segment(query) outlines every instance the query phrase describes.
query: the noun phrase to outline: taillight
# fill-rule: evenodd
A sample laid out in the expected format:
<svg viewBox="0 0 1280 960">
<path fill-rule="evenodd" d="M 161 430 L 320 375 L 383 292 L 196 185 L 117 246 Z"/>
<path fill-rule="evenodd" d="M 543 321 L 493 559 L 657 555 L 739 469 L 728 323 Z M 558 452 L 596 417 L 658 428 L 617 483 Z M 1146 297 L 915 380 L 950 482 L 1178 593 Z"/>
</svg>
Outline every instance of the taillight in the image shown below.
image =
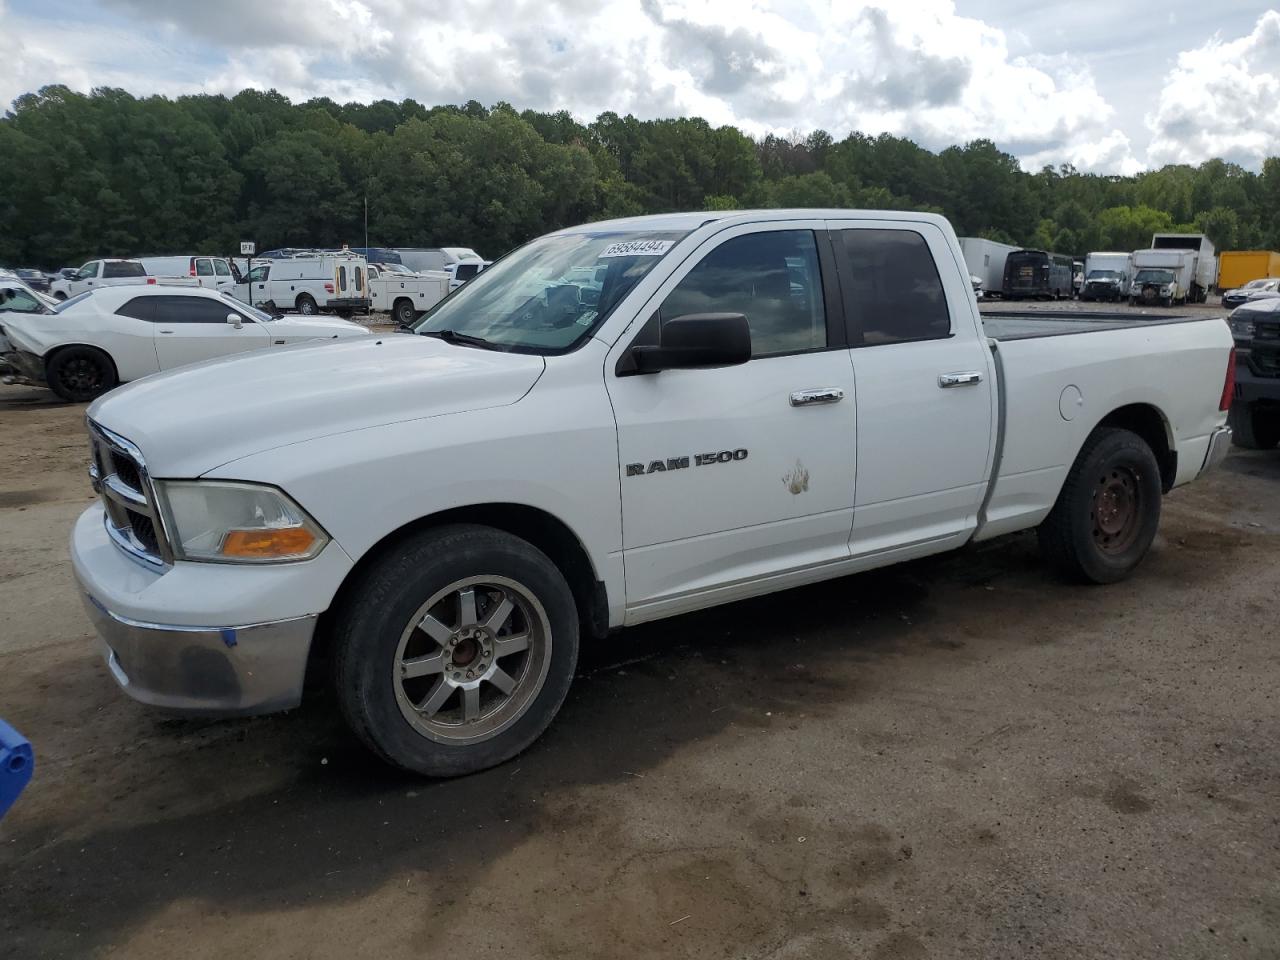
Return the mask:
<svg viewBox="0 0 1280 960">
<path fill-rule="evenodd" d="M 335 292 L 334 284 L 326 282 L 324 285 L 326 292 L 331 294 Z"/>
<path fill-rule="evenodd" d="M 147 277 L 146 282 L 147 285 L 153 285 L 157 283 L 156 277 Z"/>
<path fill-rule="evenodd" d="M 1236 365 L 1236 352 L 1234 346 L 1230 351 L 1227 366 L 1223 390 L 1220 402 L 1220 411 L 1229 411 L 1234 392 Z"/>
</svg>

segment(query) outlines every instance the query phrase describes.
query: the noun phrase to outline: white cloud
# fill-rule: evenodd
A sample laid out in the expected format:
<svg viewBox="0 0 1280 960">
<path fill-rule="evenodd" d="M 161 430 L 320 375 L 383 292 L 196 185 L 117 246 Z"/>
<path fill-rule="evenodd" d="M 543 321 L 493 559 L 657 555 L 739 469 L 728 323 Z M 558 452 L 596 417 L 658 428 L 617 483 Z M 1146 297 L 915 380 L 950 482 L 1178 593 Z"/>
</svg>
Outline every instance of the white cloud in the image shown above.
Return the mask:
<svg viewBox="0 0 1280 960">
<path fill-rule="evenodd" d="M 1179 53 L 1175 67 L 1167 76 L 1155 110 L 1146 120 L 1152 136 L 1146 156 L 1151 165 L 1182 162 L 1195 163 L 1216 155 L 1256 170 L 1264 158 L 1280 151 L 1280 10 L 1264 11 L 1249 35 L 1228 42 L 1215 37 L 1196 49 Z"/>
<path fill-rule="evenodd" d="M 1251 166 L 1276 149 L 1280 13 L 1265 14 L 1249 37 L 1182 53 L 1149 120 L 1154 135 L 1147 158 L 1134 153 L 1135 123 L 1152 105 L 1125 103 L 1120 118 L 1081 54 L 1033 52 L 1029 38 L 957 12 L 955 0 L 922 0 L 911 5 L 869 0 L 453 0 L 447 6 L 414 0 L 226 0 L 219 4 L 175 4 L 166 0 L 103 0 L 98 12 L 112 24 L 81 24 L 8 14 L 0 0 L 0 29 L 20 39 L 0 65 L 0 102 L 53 81 L 80 89 L 113 84 L 137 93 L 234 92 L 244 87 L 275 88 L 296 100 L 325 95 L 339 101 L 412 97 L 426 104 L 505 100 L 521 108 L 568 111 L 586 121 L 607 110 L 648 118 L 698 114 L 714 124 L 733 123 L 751 134 L 807 132 L 820 126 L 838 137 L 853 131 L 907 135 L 934 149 L 984 136 L 1020 158 L 1026 170 L 1066 161 L 1085 171 L 1128 173 L 1170 159 L 1196 161 L 1228 151 Z"/>
</svg>

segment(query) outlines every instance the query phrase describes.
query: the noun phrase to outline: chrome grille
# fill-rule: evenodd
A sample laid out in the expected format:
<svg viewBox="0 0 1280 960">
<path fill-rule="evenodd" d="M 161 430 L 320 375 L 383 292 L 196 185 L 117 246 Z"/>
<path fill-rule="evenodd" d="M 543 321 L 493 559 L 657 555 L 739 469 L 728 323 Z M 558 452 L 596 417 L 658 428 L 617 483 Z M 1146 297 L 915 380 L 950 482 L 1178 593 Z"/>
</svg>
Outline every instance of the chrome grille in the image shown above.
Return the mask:
<svg viewBox="0 0 1280 960">
<path fill-rule="evenodd" d="M 91 447 L 90 477 L 95 491 L 101 495 L 105 511 L 105 523 L 108 534 L 117 546 L 132 558 L 149 567 L 160 569 L 172 561 L 154 491 L 142 454 L 134 444 L 91 420 L 86 420 Z"/>
</svg>

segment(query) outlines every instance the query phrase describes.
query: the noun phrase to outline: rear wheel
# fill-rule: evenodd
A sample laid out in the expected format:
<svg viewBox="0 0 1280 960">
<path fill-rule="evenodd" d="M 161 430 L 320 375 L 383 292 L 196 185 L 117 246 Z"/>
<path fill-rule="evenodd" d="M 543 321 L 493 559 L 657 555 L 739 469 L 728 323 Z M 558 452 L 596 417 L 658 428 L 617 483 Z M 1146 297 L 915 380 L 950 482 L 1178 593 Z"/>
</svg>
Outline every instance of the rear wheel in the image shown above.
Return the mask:
<svg viewBox="0 0 1280 960">
<path fill-rule="evenodd" d="M 54 298 L 59 301 L 64 301 L 68 298 L 66 293 L 60 290 L 53 294 Z"/>
<path fill-rule="evenodd" d="M 296 307 L 299 313 L 310 316 L 316 315 L 320 312 L 315 301 L 309 294 L 302 294 L 297 298 Z"/>
<path fill-rule="evenodd" d="M 401 299 L 395 302 L 394 311 L 394 317 L 397 323 L 407 326 L 413 323 L 416 318 L 416 312 L 412 301 L 405 299 Z"/>
<path fill-rule="evenodd" d="M 87 346 L 73 346 L 61 350 L 50 359 L 46 368 L 46 383 L 59 397 L 72 402 L 87 402 L 112 389 L 118 383 L 113 362 L 103 351 Z"/>
<path fill-rule="evenodd" d="M 1237 404 L 1231 406 L 1228 416 L 1228 423 L 1232 429 L 1233 444 L 1242 448 L 1256 450 L 1275 448 L 1280 442 L 1280 410 L 1269 410 L 1254 404 Z"/>
<path fill-rule="evenodd" d="M 562 574 L 543 553 L 525 541 L 486 526 L 458 525 L 426 531 L 393 548 L 366 572 L 335 620 L 334 683 L 344 714 L 355 733 L 381 758 L 404 769 L 431 776 L 458 776 L 497 765 L 525 749 L 547 728 L 567 694 L 576 664 L 579 626 L 574 598 Z"/>
<path fill-rule="evenodd" d="M 1069 473 L 1053 509 L 1038 530 L 1040 546 L 1047 560 L 1059 573 L 1073 580 L 1109 584 L 1127 577 L 1147 553 L 1159 525 L 1162 489 L 1158 464 L 1152 450 L 1142 438 L 1125 429 L 1100 427 L 1090 435 Z"/>
</svg>

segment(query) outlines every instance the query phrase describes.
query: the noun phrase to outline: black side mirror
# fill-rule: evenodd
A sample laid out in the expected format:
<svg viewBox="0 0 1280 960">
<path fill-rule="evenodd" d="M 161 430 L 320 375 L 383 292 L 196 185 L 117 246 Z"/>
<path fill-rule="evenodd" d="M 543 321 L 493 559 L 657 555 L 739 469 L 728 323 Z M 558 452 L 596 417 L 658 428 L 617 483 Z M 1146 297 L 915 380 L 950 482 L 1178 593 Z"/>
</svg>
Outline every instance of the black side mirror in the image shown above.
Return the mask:
<svg viewBox="0 0 1280 960">
<path fill-rule="evenodd" d="M 685 314 L 669 321 L 661 327 L 659 345 L 634 345 L 630 351 L 630 369 L 619 369 L 619 374 L 655 373 L 667 369 L 707 368 L 742 364 L 751 359 L 751 338 L 749 325 L 744 315 L 736 313 Z"/>
</svg>

